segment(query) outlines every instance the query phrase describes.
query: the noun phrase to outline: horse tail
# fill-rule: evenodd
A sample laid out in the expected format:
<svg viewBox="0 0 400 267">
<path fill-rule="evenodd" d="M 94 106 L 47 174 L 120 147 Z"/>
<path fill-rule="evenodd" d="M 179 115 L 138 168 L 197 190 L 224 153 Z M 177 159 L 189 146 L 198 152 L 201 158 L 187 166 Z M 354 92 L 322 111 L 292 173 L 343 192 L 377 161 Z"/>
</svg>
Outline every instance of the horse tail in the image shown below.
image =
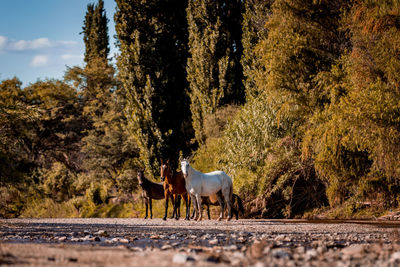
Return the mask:
<svg viewBox="0 0 400 267">
<path fill-rule="evenodd" d="M 236 200 L 238 204 L 239 210 L 243 216 L 244 214 L 244 207 L 241 199 L 238 195 L 234 194 L 233 193 L 233 198 L 236 199 Z"/>
</svg>

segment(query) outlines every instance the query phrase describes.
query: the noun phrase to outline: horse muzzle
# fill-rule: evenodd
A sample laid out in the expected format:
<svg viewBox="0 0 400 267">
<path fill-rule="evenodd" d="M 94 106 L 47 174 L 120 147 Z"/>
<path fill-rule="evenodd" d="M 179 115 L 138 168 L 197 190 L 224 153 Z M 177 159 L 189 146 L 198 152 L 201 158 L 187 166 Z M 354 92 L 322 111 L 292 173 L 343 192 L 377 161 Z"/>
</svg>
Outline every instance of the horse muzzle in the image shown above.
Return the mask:
<svg viewBox="0 0 400 267">
<path fill-rule="evenodd" d="M 165 177 L 163 176 L 159 178 L 161 179 L 160 180 L 164 182 L 165 181 Z"/>
</svg>

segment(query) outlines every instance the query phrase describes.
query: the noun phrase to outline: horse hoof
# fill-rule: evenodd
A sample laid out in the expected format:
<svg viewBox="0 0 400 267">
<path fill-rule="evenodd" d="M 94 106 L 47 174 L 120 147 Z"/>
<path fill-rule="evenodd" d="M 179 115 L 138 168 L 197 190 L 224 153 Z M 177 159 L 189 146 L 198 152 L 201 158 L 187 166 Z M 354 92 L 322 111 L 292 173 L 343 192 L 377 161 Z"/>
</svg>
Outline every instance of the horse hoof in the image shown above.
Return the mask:
<svg viewBox="0 0 400 267">
<path fill-rule="evenodd" d="M 216 220 L 218 221 L 221 221 L 222 217 L 220 217 Z"/>
<path fill-rule="evenodd" d="M 230 221 L 231 219 L 231 217 L 227 217 L 226 222 Z"/>
<path fill-rule="evenodd" d="M 166 217 L 163 217 L 163 220 L 166 221 Z"/>
</svg>

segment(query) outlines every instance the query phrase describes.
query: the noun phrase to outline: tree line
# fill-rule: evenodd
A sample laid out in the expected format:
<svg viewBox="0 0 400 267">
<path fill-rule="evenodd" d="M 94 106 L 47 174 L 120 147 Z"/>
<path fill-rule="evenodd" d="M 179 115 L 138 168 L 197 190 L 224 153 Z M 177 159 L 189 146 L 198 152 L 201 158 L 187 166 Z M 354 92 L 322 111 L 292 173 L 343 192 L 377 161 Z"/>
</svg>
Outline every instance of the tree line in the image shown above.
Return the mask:
<svg viewBox="0 0 400 267">
<path fill-rule="evenodd" d="M 96 4 L 89 4 L 83 22 L 82 33 L 85 46 L 84 67 L 68 67 L 63 80 L 38 81 L 23 88 L 18 78 L 3 80 L 0 85 L 0 185 L 1 189 L 0 216 L 29 216 L 33 214 L 47 216 L 132 216 L 127 210 L 109 202 L 112 196 L 124 196 L 137 200 L 132 194 L 137 186 L 135 171 L 144 168 L 150 178 L 157 179 L 160 160 L 168 158 L 177 163 L 179 156 L 193 154 L 194 166 L 204 172 L 219 169 L 226 171 L 234 180 L 234 190 L 245 199 L 247 215 L 255 217 L 292 217 L 329 211 L 330 216 L 352 216 L 358 212 L 378 215 L 399 205 L 400 148 L 399 143 L 400 119 L 398 95 L 400 91 L 400 1 L 342 0 L 327 1 L 273 0 L 212 0 L 159 1 L 116 0 L 115 14 L 117 55 L 115 67 L 111 62 L 107 21 L 103 0 L 98 0 Z"/>
</svg>

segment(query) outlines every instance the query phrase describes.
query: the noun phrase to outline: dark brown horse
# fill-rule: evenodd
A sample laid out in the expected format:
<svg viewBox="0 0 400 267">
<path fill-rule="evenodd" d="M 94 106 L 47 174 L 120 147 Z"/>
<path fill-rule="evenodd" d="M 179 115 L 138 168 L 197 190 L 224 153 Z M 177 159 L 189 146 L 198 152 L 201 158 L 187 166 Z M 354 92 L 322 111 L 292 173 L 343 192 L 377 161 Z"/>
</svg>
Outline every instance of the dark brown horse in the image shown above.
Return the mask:
<svg viewBox="0 0 400 267">
<path fill-rule="evenodd" d="M 221 201 L 224 206 L 222 194 L 220 191 L 215 195 L 214 195 L 206 197 L 202 197 L 202 205 L 206 205 L 208 218 L 209 220 L 211 219 L 210 214 L 210 205 L 213 206 L 217 206 L 221 205 L 219 201 Z M 235 205 L 236 202 L 238 207 L 238 211 L 235 207 L 232 206 L 232 211 L 235 215 L 237 221 L 238 220 L 239 210 L 242 215 L 244 214 L 244 209 L 242 201 L 238 195 L 234 194 L 232 194 L 232 205 Z M 192 218 L 195 216 L 194 211 L 191 217 Z M 217 199 L 219 198 L 220 200 Z"/>
<path fill-rule="evenodd" d="M 161 200 L 159 199 L 164 199 L 164 188 L 163 183 L 156 183 L 152 182 L 149 180 L 144 176 L 144 172 L 141 170 L 137 172 L 137 177 L 139 184 L 139 185 L 142 189 L 142 195 L 145 201 L 146 210 L 146 214 L 144 218 L 147 219 L 148 215 L 148 208 L 150 208 L 150 218 L 151 220 L 153 215 L 152 212 L 152 199 Z"/>
<path fill-rule="evenodd" d="M 190 212 L 190 199 L 189 195 L 186 190 L 185 184 L 185 180 L 183 176 L 182 172 L 173 171 L 170 165 L 169 160 L 165 161 L 161 160 L 161 168 L 160 172 L 161 176 L 161 180 L 164 181 L 164 186 L 165 208 L 165 215 L 163 220 L 166 220 L 168 208 L 168 200 L 171 196 L 174 200 L 173 203 L 173 215 L 176 214 L 175 218 L 179 220 L 180 212 L 180 201 L 176 201 L 180 195 L 185 202 L 186 208 L 186 215 L 185 220 L 189 220 Z"/>
</svg>

